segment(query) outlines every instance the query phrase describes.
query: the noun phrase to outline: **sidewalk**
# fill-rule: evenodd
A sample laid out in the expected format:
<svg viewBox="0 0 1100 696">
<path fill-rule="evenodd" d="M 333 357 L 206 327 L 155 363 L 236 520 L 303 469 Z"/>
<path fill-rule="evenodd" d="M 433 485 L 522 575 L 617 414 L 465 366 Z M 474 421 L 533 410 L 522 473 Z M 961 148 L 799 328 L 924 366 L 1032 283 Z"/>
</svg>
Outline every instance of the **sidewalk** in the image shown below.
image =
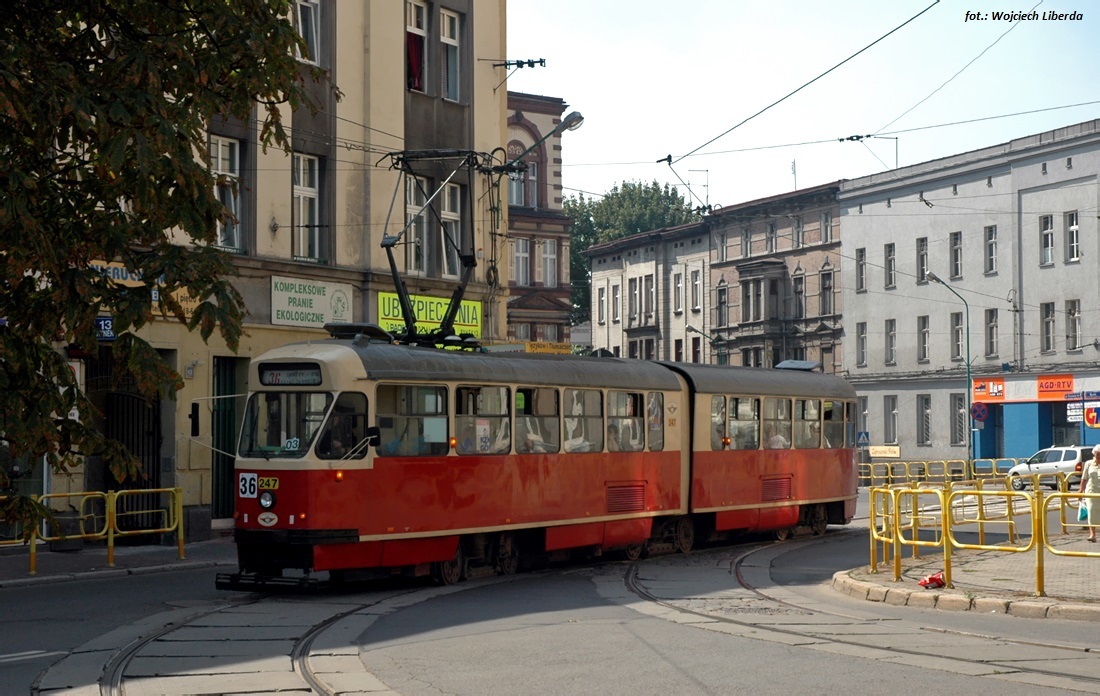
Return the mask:
<svg viewBox="0 0 1100 696">
<path fill-rule="evenodd" d="M 231 537 L 185 544 L 185 558 L 180 560 L 177 545 L 115 546 L 114 567 L 108 567 L 106 544 L 86 542 L 79 551 L 50 551 L 48 543 L 40 543 L 37 552 L 37 574 L 30 575 L 29 551 L 27 546 L 0 547 L 0 589 L 41 583 L 62 582 L 77 579 L 114 577 L 137 574 L 175 571 L 219 566 L 236 567 L 236 550 Z"/>
<path fill-rule="evenodd" d="M 879 564 L 874 575 L 868 566 L 837 572 L 833 578 L 833 589 L 857 598 L 894 605 L 957 611 L 975 611 L 1006 614 L 1022 617 L 1100 621 L 1100 558 L 1061 556 L 1045 551 L 1043 556 L 1044 596 L 1037 596 L 1036 551 L 1018 553 L 993 551 L 959 550 L 952 555 L 952 588 L 924 589 L 918 583 L 922 578 L 944 570 L 943 555 L 923 549 L 920 557 L 913 559 L 911 547 L 904 549 L 901 580 L 895 583 L 892 560 Z M 1067 534 L 1052 537 L 1051 546 L 1059 551 L 1099 553 L 1100 545 L 1087 543 L 1084 530 L 1075 530 Z"/>
</svg>

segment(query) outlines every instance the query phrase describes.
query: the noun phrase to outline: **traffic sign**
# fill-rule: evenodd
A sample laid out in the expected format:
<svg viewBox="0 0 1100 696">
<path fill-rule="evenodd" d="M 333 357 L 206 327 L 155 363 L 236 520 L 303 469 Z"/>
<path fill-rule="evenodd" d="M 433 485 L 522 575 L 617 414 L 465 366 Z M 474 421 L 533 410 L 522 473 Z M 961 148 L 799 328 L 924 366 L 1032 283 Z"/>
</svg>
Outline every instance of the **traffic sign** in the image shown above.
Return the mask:
<svg viewBox="0 0 1100 696">
<path fill-rule="evenodd" d="M 983 403 L 972 403 L 971 412 L 971 417 L 977 421 L 984 421 L 988 416 L 988 407 Z"/>
<path fill-rule="evenodd" d="M 857 433 L 857 446 L 860 448 L 865 448 L 869 447 L 869 440 L 870 440 L 868 431 L 861 431 Z"/>
</svg>

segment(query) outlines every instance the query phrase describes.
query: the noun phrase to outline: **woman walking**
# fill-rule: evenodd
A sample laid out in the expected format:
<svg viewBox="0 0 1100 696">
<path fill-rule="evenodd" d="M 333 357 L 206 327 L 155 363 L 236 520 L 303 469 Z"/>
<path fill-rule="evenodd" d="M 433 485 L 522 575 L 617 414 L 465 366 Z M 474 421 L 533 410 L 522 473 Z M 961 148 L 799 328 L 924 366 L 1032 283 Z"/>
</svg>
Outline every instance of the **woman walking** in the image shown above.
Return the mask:
<svg viewBox="0 0 1100 696">
<path fill-rule="evenodd" d="M 1100 493 L 1100 444 L 1093 447 L 1093 460 L 1085 464 L 1082 474 L 1080 492 L 1093 494 Z M 1082 505 L 1087 509 L 1087 522 L 1089 533 L 1088 542 L 1096 542 L 1096 527 L 1100 522 L 1100 500 L 1087 498 L 1082 500 Z"/>
</svg>

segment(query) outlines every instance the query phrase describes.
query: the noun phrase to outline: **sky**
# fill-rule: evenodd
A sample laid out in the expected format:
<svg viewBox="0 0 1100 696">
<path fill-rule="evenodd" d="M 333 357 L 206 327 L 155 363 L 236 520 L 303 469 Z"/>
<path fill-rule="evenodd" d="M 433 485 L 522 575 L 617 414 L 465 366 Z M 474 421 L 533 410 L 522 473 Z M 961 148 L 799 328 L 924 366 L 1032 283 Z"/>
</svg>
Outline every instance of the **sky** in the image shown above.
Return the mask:
<svg viewBox="0 0 1100 696">
<path fill-rule="evenodd" d="M 545 59 L 546 66 L 505 70 L 508 90 L 560 98 L 586 118 L 581 128 L 562 134 L 564 195 L 599 196 L 625 181 L 671 183 L 695 205 L 730 205 L 923 162 L 1100 117 L 1100 0 L 825 0 L 507 0 L 507 60 Z M 1033 10 L 1041 17 L 1014 22 L 994 19 L 993 12 Z M 1043 13 L 1078 13 L 1080 19 L 1042 20 Z M 839 141 L 854 135 L 877 137 Z"/>
</svg>

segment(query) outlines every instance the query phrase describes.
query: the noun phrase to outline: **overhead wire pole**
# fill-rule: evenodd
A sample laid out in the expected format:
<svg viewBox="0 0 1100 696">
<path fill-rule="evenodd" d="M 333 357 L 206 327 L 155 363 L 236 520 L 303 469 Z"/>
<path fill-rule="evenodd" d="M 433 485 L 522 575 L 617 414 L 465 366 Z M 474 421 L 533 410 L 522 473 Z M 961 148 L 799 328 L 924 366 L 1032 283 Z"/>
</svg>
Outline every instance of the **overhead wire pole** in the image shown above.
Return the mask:
<svg viewBox="0 0 1100 696">
<path fill-rule="evenodd" d="M 966 343 L 966 354 L 965 358 L 966 374 L 966 390 L 965 397 L 966 413 L 968 425 L 967 430 L 967 475 L 972 474 L 973 451 L 972 433 L 973 429 L 973 415 L 971 411 L 972 380 L 971 369 L 970 324 L 968 302 L 953 288 L 932 272 L 928 272 L 926 277 L 930 280 L 943 286 L 964 303 L 966 329 L 965 333 Z"/>
</svg>

